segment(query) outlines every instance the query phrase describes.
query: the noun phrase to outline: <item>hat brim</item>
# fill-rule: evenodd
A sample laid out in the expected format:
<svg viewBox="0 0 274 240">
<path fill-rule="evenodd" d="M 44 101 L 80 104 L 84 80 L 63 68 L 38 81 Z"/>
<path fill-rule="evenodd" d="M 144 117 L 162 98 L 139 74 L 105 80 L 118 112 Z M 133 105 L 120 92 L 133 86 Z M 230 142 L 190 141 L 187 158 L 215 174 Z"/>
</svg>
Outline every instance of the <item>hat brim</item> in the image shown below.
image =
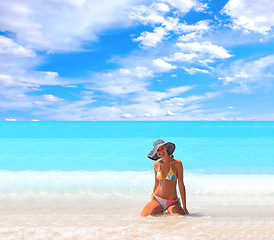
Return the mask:
<svg viewBox="0 0 274 240">
<path fill-rule="evenodd" d="M 174 153 L 176 146 L 177 145 L 171 142 L 165 142 L 167 143 L 163 143 L 159 144 L 153 148 L 149 154 L 146 156 L 150 159 L 156 161 L 161 158 L 157 155 L 157 152 L 158 148 L 164 145 L 167 145 L 167 151 L 168 155 L 172 155 Z"/>
</svg>

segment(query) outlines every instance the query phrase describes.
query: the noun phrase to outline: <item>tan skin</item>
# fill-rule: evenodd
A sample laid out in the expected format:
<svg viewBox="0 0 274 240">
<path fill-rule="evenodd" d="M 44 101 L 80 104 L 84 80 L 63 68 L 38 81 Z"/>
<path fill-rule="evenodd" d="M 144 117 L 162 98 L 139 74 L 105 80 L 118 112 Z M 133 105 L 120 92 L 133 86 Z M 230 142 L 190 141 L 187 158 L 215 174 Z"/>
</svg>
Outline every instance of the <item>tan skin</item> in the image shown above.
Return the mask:
<svg viewBox="0 0 274 240">
<path fill-rule="evenodd" d="M 164 199 L 175 200 L 177 199 L 177 195 L 176 186 L 178 180 L 179 189 L 182 201 L 183 207 L 177 202 L 168 207 L 167 211 L 173 216 L 181 216 L 185 214 L 189 214 L 189 213 L 186 207 L 186 195 L 185 186 L 183 180 L 183 167 L 181 161 L 175 159 L 170 157 L 167 152 L 167 145 L 163 145 L 157 149 L 157 155 L 163 160 L 155 162 L 154 166 L 155 178 L 155 185 L 153 191 L 155 195 Z M 141 216 L 145 217 L 150 215 L 154 215 L 159 213 L 163 211 L 163 210 L 159 202 L 153 197 L 151 201 L 144 207 L 141 213 Z M 157 178 L 157 172 L 159 168 L 159 164 L 160 166 L 161 175 L 165 178 L 171 166 L 173 171 L 176 176 L 176 180 L 166 180 L 166 179 L 159 181 Z"/>
</svg>

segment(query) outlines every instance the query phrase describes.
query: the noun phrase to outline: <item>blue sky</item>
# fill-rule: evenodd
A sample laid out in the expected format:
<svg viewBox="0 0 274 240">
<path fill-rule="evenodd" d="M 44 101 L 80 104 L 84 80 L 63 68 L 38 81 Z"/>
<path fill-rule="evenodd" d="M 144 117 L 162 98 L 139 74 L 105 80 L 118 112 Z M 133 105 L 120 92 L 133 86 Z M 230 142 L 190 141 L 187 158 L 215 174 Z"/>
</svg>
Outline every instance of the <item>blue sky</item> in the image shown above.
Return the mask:
<svg viewBox="0 0 274 240">
<path fill-rule="evenodd" d="M 31 0 L 0 0 L 0 120 L 66 120 L 70 121 L 81 120 L 258 120 L 274 120 L 274 49 L 273 45 L 274 5 L 273 0 L 231 0 L 227 1 L 171 0 L 148 1 L 144 0 L 61 0 L 55 1 Z"/>
</svg>

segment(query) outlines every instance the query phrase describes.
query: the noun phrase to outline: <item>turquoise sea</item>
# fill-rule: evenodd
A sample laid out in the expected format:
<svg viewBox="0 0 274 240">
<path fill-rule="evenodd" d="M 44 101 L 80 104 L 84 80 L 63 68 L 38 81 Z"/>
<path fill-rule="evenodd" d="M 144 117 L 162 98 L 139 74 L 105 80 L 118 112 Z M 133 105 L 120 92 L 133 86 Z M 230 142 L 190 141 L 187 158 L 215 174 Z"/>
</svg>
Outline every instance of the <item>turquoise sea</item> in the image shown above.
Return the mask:
<svg viewBox="0 0 274 240">
<path fill-rule="evenodd" d="M 255 173 L 259 174 L 274 173 L 274 122 L 244 122 L 239 121 L 235 122 L 0 122 L 0 169 L 10 171 L 24 171 L 28 170 L 43 171 L 57 170 L 62 171 L 150 171 L 153 167 L 153 162 L 145 157 L 152 148 L 153 142 L 158 138 L 176 143 L 177 147 L 174 156 L 183 162 L 185 170 L 198 171 L 209 173 Z"/>
<path fill-rule="evenodd" d="M 173 239 L 268 239 L 273 238 L 274 186 L 274 122 L 239 121 L 153 122 L 132 122 L 128 121 L 100 122 L 0 122 L 0 236 L 9 239 L 157 239 L 161 236 Z M 180 220 L 166 217 L 142 219 L 139 215 L 142 208 L 150 199 L 154 183 L 153 162 L 145 156 L 152 148 L 153 142 L 158 138 L 176 143 L 174 157 L 182 161 L 184 168 L 184 177 L 187 193 L 187 203 L 190 215 Z M 170 237 L 170 231 L 177 233 Z M 224 227 L 231 229 L 228 233 Z M 256 231 L 255 226 L 261 229 Z"/>
<path fill-rule="evenodd" d="M 176 143 L 177 147 L 175 157 L 183 161 L 185 170 L 200 171 L 211 173 L 217 172 L 222 173 L 274 173 L 274 122 L 236 122 L 0 122 L 0 170 L 23 171 L 27 170 L 44 171 L 54 170 L 67 171 L 103 171 L 107 170 L 120 171 L 142 171 L 151 170 L 154 163 L 145 157 L 152 148 L 153 141 L 159 138 Z"/>
</svg>

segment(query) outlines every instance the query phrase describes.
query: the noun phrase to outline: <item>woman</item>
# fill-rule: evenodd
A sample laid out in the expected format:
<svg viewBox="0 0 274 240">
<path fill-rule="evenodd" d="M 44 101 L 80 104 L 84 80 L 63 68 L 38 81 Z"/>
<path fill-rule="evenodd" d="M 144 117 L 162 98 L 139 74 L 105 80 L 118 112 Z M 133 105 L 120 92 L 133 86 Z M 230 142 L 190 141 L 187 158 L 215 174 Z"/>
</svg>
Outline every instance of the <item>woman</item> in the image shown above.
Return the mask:
<svg viewBox="0 0 274 240">
<path fill-rule="evenodd" d="M 153 190 L 152 199 L 144 208 L 141 213 L 141 216 L 145 216 L 154 215 L 161 212 L 166 210 L 173 216 L 180 216 L 189 213 L 186 207 L 186 193 L 184 184 L 183 179 L 183 167 L 181 161 L 174 159 L 172 155 L 175 149 L 176 145 L 170 142 L 165 143 L 163 140 L 159 139 L 153 143 L 153 150 L 146 156 L 150 159 L 155 161 L 154 167 L 155 177 L 155 185 Z M 183 209 L 178 201 L 176 186 L 178 181 L 180 194 L 182 199 Z M 159 162 L 155 160 L 161 159 Z"/>
</svg>

